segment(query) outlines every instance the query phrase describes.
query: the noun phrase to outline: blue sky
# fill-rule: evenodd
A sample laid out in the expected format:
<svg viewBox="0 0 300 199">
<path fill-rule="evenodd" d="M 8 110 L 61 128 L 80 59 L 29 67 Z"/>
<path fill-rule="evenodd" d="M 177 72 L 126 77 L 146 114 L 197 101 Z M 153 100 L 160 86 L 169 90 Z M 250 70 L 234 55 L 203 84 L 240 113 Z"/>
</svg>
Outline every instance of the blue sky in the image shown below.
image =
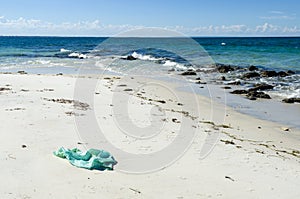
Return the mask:
<svg viewBox="0 0 300 199">
<path fill-rule="evenodd" d="M 80 35 L 103 36 L 118 34 L 119 32 L 137 28 L 148 27 L 156 27 L 165 28 L 178 31 L 188 35 L 199 36 L 246 36 L 269 35 L 300 35 L 300 5 L 299 0 L 187 0 L 183 1 L 175 0 L 131 0 L 129 1 L 113 0 L 24 0 L 9 0 L 1 3 L 0 12 L 0 35 Z"/>
</svg>

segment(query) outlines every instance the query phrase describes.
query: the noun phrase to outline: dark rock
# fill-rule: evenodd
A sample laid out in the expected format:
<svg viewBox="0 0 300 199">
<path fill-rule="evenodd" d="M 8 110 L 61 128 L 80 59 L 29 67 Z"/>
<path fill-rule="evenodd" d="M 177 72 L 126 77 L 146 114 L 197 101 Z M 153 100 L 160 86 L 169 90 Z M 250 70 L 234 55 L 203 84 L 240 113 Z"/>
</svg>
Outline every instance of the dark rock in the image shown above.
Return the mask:
<svg viewBox="0 0 300 199">
<path fill-rule="evenodd" d="M 242 78 L 247 79 L 253 78 L 256 77 L 260 77 L 260 74 L 256 72 L 251 72 L 244 74 L 242 77 Z"/>
<path fill-rule="evenodd" d="M 287 98 L 285 99 L 281 100 L 286 103 L 300 103 L 300 98 Z"/>
<path fill-rule="evenodd" d="M 198 77 L 194 80 L 202 80 L 200 79 L 202 78 Z"/>
<path fill-rule="evenodd" d="M 223 81 L 226 81 L 226 77 L 225 76 L 221 76 L 221 78 L 219 78 Z"/>
<path fill-rule="evenodd" d="M 254 88 L 250 88 L 249 91 L 253 91 L 264 90 L 270 90 L 274 88 L 274 86 L 267 84 L 256 84 Z"/>
<path fill-rule="evenodd" d="M 289 74 L 287 72 L 281 71 L 279 73 L 278 71 L 278 76 L 283 77 L 289 76 Z"/>
<path fill-rule="evenodd" d="M 196 84 L 208 84 L 205 82 L 197 81 Z"/>
<path fill-rule="evenodd" d="M 259 69 L 257 67 L 252 65 L 253 66 L 251 66 L 247 69 L 250 71 L 255 71 Z"/>
<path fill-rule="evenodd" d="M 290 70 L 289 70 L 286 72 L 290 75 L 296 74 L 295 73 L 295 72 Z"/>
<path fill-rule="evenodd" d="M 181 75 L 186 76 L 196 75 L 198 74 L 194 71 L 188 71 L 190 70 L 186 71 L 182 73 L 181 74 Z"/>
<path fill-rule="evenodd" d="M 247 95 L 247 96 L 249 99 L 260 98 L 267 99 L 271 99 L 271 97 L 267 94 L 263 92 L 251 91 L 249 91 Z"/>
<path fill-rule="evenodd" d="M 246 90 L 235 90 L 229 93 L 233 94 L 248 94 L 248 91 Z"/>
<path fill-rule="evenodd" d="M 16 73 L 21 74 L 27 74 L 27 72 L 23 71 L 19 71 Z"/>
<path fill-rule="evenodd" d="M 132 56 L 133 55 L 129 55 L 125 58 L 121 58 L 125 60 L 130 60 L 130 61 L 138 59 Z"/>
<path fill-rule="evenodd" d="M 231 87 L 227 86 L 222 87 L 220 88 L 227 89 L 231 89 Z"/>
<path fill-rule="evenodd" d="M 266 77 L 271 77 L 278 76 L 278 73 L 275 71 L 262 71 L 261 74 L 261 76 Z"/>
<path fill-rule="evenodd" d="M 227 85 L 241 85 L 241 82 L 239 81 L 235 81 L 227 83 Z"/>
<path fill-rule="evenodd" d="M 223 64 L 216 64 L 217 68 L 217 70 L 221 73 L 227 73 L 231 71 L 234 71 L 234 68 L 232 66 Z"/>
</svg>

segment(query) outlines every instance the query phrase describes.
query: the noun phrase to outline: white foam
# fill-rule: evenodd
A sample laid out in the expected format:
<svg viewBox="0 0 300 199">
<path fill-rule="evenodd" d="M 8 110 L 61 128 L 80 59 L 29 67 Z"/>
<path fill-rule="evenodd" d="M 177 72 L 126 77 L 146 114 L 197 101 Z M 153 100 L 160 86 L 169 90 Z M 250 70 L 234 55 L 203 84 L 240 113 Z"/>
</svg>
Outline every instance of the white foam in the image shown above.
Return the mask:
<svg viewBox="0 0 300 199">
<path fill-rule="evenodd" d="M 166 60 L 164 64 L 163 65 L 163 66 L 175 68 L 174 69 L 184 70 L 189 69 L 185 66 L 177 63 L 178 62 L 169 61 L 171 60 Z"/>
<path fill-rule="evenodd" d="M 136 52 L 134 52 L 133 51 L 132 56 L 137 59 L 144 60 L 154 61 L 158 60 L 160 60 L 149 55 L 143 55 Z"/>
<path fill-rule="evenodd" d="M 87 57 L 87 55 L 81 54 L 76 52 L 72 52 L 74 53 L 71 53 L 67 56 L 72 57 L 83 59 L 86 59 Z"/>
<path fill-rule="evenodd" d="M 62 48 L 61 47 L 60 52 L 64 53 L 67 52 L 71 52 L 71 50 L 66 49 Z"/>
</svg>

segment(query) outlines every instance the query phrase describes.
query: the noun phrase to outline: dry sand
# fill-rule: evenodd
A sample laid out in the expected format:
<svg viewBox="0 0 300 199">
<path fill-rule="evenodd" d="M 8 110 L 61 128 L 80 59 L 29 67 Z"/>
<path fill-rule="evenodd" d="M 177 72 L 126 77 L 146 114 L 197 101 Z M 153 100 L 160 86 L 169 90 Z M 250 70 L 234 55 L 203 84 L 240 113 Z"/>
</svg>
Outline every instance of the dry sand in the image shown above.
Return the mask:
<svg viewBox="0 0 300 199">
<path fill-rule="evenodd" d="M 84 90 L 74 91 L 78 79 L 94 82 L 94 77 L 86 77 L 43 75 L 1 74 L 0 79 L 0 105 L 1 122 L 0 127 L 1 136 L 0 155 L 1 176 L 0 187 L 0 198 L 179 198 L 300 198 L 300 131 L 274 123 L 257 119 L 235 112 L 231 108 L 212 102 L 208 99 L 188 93 L 176 91 L 176 85 L 156 80 L 133 78 L 101 77 L 94 88 L 93 99 L 84 94 L 85 86 L 76 86 Z M 62 146 L 69 148 L 77 147 L 83 150 L 92 147 L 109 150 L 118 161 L 114 171 L 92 171 L 74 167 L 65 160 L 56 157 L 51 153 Z M 180 152 L 172 162 L 163 163 L 164 159 L 158 159 L 149 166 L 144 168 L 150 162 L 138 160 L 141 154 L 160 154 L 160 150 L 173 145 L 174 153 Z M 107 140 L 98 140 L 94 124 L 90 123 L 89 117 L 93 117 Z M 107 148 L 111 142 L 120 151 L 126 151 L 137 156 L 135 160 L 128 159 L 116 150 Z M 130 132 L 132 126 L 146 130 L 141 132 Z M 79 101 L 55 101 L 56 99 L 77 100 Z M 165 155 L 166 159 L 174 154 Z M 181 137 L 176 141 L 177 136 Z M 134 162 L 135 167 L 130 163 Z"/>
</svg>

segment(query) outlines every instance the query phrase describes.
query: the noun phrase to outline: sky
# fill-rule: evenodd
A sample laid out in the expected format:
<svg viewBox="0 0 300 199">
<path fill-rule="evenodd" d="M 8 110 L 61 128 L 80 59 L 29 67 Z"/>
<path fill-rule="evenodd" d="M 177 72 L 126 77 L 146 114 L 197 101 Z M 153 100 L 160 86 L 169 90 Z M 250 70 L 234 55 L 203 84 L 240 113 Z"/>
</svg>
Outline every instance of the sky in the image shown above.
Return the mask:
<svg viewBox="0 0 300 199">
<path fill-rule="evenodd" d="M 300 5 L 299 0 L 183 0 L 127 0 L 48 0 L 10 0 L 1 2 L 0 11 L 0 35 L 29 35 L 84 36 L 112 36 L 125 31 L 141 28 L 153 27 L 177 31 L 185 35 L 192 36 L 300 36 Z"/>
</svg>

